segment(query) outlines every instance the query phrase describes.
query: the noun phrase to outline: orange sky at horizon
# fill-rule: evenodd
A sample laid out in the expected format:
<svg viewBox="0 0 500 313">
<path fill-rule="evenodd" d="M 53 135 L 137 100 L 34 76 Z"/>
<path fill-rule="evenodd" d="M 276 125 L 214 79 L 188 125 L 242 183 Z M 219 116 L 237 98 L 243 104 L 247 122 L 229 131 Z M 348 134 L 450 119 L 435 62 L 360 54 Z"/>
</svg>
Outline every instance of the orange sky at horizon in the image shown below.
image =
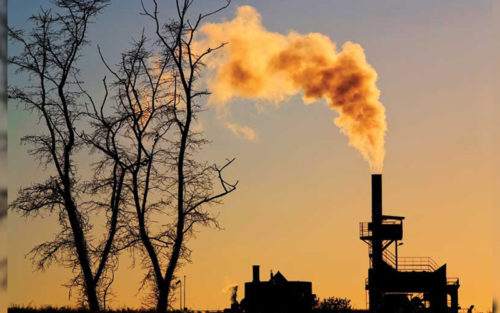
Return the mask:
<svg viewBox="0 0 500 313">
<path fill-rule="evenodd" d="M 403 245 L 399 251 L 400 256 L 430 256 L 439 264 L 447 263 L 448 277 L 460 277 L 459 302 L 465 308 L 474 303 L 479 312 L 488 312 L 493 294 L 493 226 L 496 209 L 494 201 L 494 157 L 500 153 L 500 147 L 494 144 L 493 133 L 500 133 L 492 113 L 494 107 L 491 95 L 491 71 L 488 61 L 492 56 L 488 40 L 491 17 L 484 2 L 446 1 L 439 5 L 430 0 L 417 4 L 397 4 L 393 1 L 383 1 L 377 6 L 364 0 L 365 7 L 344 1 L 332 2 L 316 1 L 317 7 L 307 7 L 300 1 L 290 1 L 285 7 L 281 1 L 245 1 L 241 0 L 213 21 L 233 19 L 237 5 L 253 5 L 263 15 L 262 22 L 267 28 L 285 35 L 290 28 L 300 33 L 321 32 L 340 44 L 350 39 L 363 45 L 368 61 L 379 74 L 377 83 L 387 115 L 386 159 L 383 174 L 384 213 L 405 216 Z M 190 243 L 193 262 L 180 269 L 179 276 L 187 275 L 187 307 L 194 309 L 222 309 L 230 306 L 229 294 L 224 292 L 226 285 L 238 284 L 238 300 L 243 299 L 244 283 L 251 280 L 251 265 L 261 265 L 261 280 L 279 270 L 287 279 L 312 281 L 314 293 L 321 298 L 333 296 L 350 298 L 355 308 L 366 308 L 364 283 L 368 270 L 368 247 L 358 238 L 358 222 L 369 221 L 371 212 L 370 171 L 365 161 L 333 124 L 334 114 L 323 100 L 305 107 L 299 94 L 289 98 L 277 107 L 259 101 L 233 100 L 228 105 L 230 121 L 251 126 L 258 134 L 258 140 L 250 141 L 234 136 L 219 119 L 214 109 L 203 113 L 199 124 L 212 142 L 199 157 L 207 160 L 221 162 L 227 157 L 236 157 L 236 161 L 227 173 L 227 179 L 241 181 L 238 190 L 225 199 L 224 204 L 215 208 L 224 230 L 202 229 Z M 26 220 L 11 212 L 9 216 L 9 303 L 23 305 L 75 305 L 74 299 L 68 300 L 68 290 L 62 286 L 70 277 L 67 269 L 55 265 L 44 272 L 35 272 L 25 254 L 36 244 L 53 236 L 57 216 Z M 45 174 L 26 153 L 27 148 L 18 144 L 21 136 L 36 129 L 33 118 L 19 108 L 9 105 L 9 202 L 20 187 L 40 180 Z M 137 291 L 143 273 L 139 265 L 132 269 L 129 255 L 124 253 L 113 289 L 113 308 L 142 306 L 142 294 Z M 136 34 L 146 21 L 140 19 L 140 25 L 126 25 L 111 39 L 108 27 L 91 32 L 92 40 L 111 55 L 127 44 L 131 33 Z M 97 24 L 136 16 L 127 11 L 136 6 L 132 1 L 124 1 L 123 8 L 114 3 Z M 84 71 L 100 77 L 104 70 L 88 60 Z M 19 3 L 10 9 L 17 14 L 8 23 L 21 23 Z M 79 155 L 79 160 L 91 159 L 95 156 Z M 122 46 L 115 44 L 120 38 Z"/>
</svg>

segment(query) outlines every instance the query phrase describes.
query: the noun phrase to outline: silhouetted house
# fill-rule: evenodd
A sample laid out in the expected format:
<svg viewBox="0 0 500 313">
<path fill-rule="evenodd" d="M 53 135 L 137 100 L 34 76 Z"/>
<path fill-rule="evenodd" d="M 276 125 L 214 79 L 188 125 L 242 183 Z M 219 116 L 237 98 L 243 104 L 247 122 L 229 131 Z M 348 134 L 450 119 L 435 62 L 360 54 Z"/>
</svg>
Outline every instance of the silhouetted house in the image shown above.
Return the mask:
<svg viewBox="0 0 500 313">
<path fill-rule="evenodd" d="M 271 273 L 270 281 L 260 281 L 259 265 L 253 265 L 253 282 L 245 282 L 245 296 L 240 304 L 242 312 L 249 313 L 291 313 L 298 312 L 302 313 L 311 311 L 313 303 L 312 282 L 296 281 L 288 281 L 279 271 L 274 275 Z"/>
</svg>

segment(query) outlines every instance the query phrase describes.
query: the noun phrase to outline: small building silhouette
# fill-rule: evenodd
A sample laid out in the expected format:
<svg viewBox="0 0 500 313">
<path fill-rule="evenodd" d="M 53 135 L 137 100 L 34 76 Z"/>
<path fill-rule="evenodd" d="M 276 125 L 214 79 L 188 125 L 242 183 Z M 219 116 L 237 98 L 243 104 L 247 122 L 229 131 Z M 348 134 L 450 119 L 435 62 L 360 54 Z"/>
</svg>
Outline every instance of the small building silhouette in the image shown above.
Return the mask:
<svg viewBox="0 0 500 313">
<path fill-rule="evenodd" d="M 259 265 L 253 265 L 253 281 L 245 283 L 245 296 L 240 305 L 242 312 L 247 313 L 298 313 L 311 312 L 314 298 L 312 292 L 312 283 L 304 281 L 288 281 L 279 271 L 275 274 L 271 274 L 269 281 L 260 281 Z"/>
</svg>

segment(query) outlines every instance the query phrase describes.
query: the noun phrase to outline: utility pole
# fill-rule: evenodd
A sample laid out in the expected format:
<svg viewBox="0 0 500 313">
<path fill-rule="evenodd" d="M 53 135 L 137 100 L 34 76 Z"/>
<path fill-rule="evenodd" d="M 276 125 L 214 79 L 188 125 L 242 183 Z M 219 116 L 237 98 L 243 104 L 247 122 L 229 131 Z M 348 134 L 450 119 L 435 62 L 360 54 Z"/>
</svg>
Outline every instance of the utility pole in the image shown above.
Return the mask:
<svg viewBox="0 0 500 313">
<path fill-rule="evenodd" d="M 186 310 L 186 275 L 184 275 L 184 310 Z"/>
<path fill-rule="evenodd" d="M 180 283 L 179 294 L 180 295 L 179 302 L 179 308 L 181 312 L 182 310 L 182 282 L 179 278 L 178 283 Z"/>
</svg>

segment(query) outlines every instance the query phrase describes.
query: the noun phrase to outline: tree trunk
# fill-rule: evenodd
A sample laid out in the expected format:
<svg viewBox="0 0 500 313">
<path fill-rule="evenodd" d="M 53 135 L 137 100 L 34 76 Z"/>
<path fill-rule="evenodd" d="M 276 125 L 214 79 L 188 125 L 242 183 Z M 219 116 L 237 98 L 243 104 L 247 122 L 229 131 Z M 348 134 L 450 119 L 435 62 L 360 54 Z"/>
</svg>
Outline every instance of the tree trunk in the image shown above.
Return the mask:
<svg viewBox="0 0 500 313">
<path fill-rule="evenodd" d="M 89 307 L 89 310 L 93 312 L 97 312 L 100 311 L 99 303 L 97 295 L 97 289 L 94 283 L 92 282 L 91 281 L 89 288 L 86 289 L 87 299 Z"/>
<path fill-rule="evenodd" d="M 75 205 L 70 195 L 66 195 L 65 199 L 68 216 L 72 230 L 76 252 L 83 275 L 85 291 L 88 304 L 91 311 L 100 311 L 96 285 L 93 278 L 92 270 L 90 264 L 86 242 L 77 214 Z"/>
<path fill-rule="evenodd" d="M 192 115 L 191 107 L 190 94 L 187 90 L 187 116 L 184 130 L 182 132 L 179 154 L 179 158 L 177 166 L 178 176 L 177 212 L 178 216 L 176 231 L 176 237 L 174 242 L 173 249 L 166 271 L 164 280 L 159 292 L 159 296 L 157 305 L 157 309 L 161 312 L 167 309 L 168 303 L 168 297 L 170 293 L 170 288 L 174 274 L 179 258 L 184 237 L 184 224 L 185 220 L 184 211 L 184 185 L 185 181 L 184 174 L 184 166 L 186 149 Z"/>
<path fill-rule="evenodd" d="M 167 312 L 168 304 L 168 300 L 170 285 L 164 284 L 160 285 L 162 286 L 157 286 L 159 287 L 159 291 L 156 310 L 159 313 L 163 313 Z"/>
<path fill-rule="evenodd" d="M 178 261 L 180 254 L 180 249 L 182 245 L 183 237 L 183 232 L 179 232 L 174 245 L 173 252 L 168 265 L 163 286 L 162 286 L 165 293 L 165 303 L 164 307 L 167 308 L 168 304 L 168 299 L 170 292 L 170 288 L 174 274 Z M 183 220 L 180 226 L 182 230 L 184 225 Z M 160 305 L 161 297 L 158 300 L 158 306 Z"/>
</svg>

